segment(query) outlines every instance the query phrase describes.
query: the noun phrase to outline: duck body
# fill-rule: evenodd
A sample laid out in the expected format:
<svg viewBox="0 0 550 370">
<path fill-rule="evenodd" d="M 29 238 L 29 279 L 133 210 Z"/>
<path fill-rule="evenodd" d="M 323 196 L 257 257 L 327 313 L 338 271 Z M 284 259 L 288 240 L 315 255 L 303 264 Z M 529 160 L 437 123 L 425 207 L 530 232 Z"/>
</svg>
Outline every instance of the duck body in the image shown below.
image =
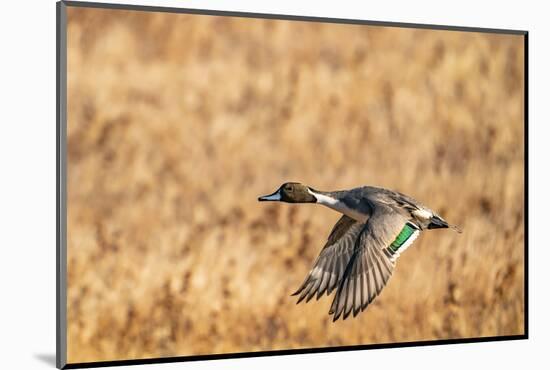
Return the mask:
<svg viewBox="0 0 550 370">
<path fill-rule="evenodd" d="M 433 211 L 414 199 L 401 193 L 379 187 L 369 186 L 365 186 L 343 191 L 325 192 L 318 191 L 310 188 L 307 190 L 317 199 L 317 203 L 324 205 L 341 213 L 361 223 L 365 223 L 377 208 L 388 208 L 392 211 L 409 218 L 409 222 L 414 223 L 419 230 L 438 228 L 445 228 L 449 226 L 444 220 Z"/>
<path fill-rule="evenodd" d="M 397 259 L 403 251 L 409 247 L 423 230 L 442 228 L 452 228 L 460 232 L 457 227 L 449 224 L 433 211 L 414 199 L 401 193 L 379 187 L 365 186 L 343 191 L 320 191 L 299 183 L 285 183 L 273 194 L 261 197 L 258 201 L 277 201 L 291 203 L 313 203 L 320 204 L 343 214 L 332 230 L 325 245 L 305 280 L 294 295 L 299 295 L 298 304 L 303 300 L 308 301 L 315 296 L 319 299 L 324 293 L 328 295 L 337 290 L 329 311 L 335 321 L 340 317 L 347 318 L 352 312 L 354 317 L 366 308 L 382 290 L 391 276 Z"/>
</svg>

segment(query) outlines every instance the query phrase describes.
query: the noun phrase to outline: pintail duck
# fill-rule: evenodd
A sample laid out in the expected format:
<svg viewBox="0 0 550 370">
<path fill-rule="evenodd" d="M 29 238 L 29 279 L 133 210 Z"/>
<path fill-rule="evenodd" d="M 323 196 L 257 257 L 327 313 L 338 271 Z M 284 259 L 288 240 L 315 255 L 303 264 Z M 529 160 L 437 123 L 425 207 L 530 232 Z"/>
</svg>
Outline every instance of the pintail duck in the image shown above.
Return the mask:
<svg viewBox="0 0 550 370">
<path fill-rule="evenodd" d="M 344 320 L 352 313 L 354 317 L 368 306 L 379 294 L 390 278 L 398 256 L 411 245 L 421 231 L 428 229 L 452 228 L 461 233 L 460 228 L 449 224 L 433 211 L 412 198 L 397 192 L 377 187 L 365 186 L 349 190 L 328 192 L 316 190 L 303 184 L 290 182 L 284 184 L 272 194 L 260 197 L 258 201 L 275 201 L 291 203 L 319 203 L 343 214 L 333 228 L 324 247 L 321 251 L 308 275 L 300 287 L 293 295 L 299 295 L 298 303 L 305 299 L 307 303 L 315 295 L 317 300 L 324 294 L 330 295 L 336 288 L 336 293 L 329 311 L 335 322 L 341 315 Z"/>
</svg>

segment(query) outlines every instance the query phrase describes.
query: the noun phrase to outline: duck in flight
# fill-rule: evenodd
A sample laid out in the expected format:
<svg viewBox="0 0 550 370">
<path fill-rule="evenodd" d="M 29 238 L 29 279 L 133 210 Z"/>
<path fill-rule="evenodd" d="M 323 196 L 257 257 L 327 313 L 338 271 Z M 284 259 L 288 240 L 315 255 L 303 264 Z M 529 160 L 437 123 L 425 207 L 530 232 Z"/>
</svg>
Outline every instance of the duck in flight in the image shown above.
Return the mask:
<svg viewBox="0 0 550 370">
<path fill-rule="evenodd" d="M 258 201 L 274 201 L 292 203 L 318 203 L 344 214 L 333 227 L 326 243 L 301 286 L 293 295 L 299 295 L 298 302 L 311 300 L 315 295 L 317 300 L 325 293 L 329 295 L 336 290 L 329 312 L 335 322 L 340 317 L 346 319 L 352 312 L 354 317 L 371 303 L 387 283 L 392 274 L 396 261 L 400 254 L 412 244 L 421 231 L 428 229 L 449 228 L 462 232 L 459 228 L 448 223 L 433 211 L 412 198 L 397 192 L 377 187 L 367 186 L 341 191 L 324 192 L 299 183 L 289 182 L 283 184 L 274 194 L 259 197 Z"/>
</svg>

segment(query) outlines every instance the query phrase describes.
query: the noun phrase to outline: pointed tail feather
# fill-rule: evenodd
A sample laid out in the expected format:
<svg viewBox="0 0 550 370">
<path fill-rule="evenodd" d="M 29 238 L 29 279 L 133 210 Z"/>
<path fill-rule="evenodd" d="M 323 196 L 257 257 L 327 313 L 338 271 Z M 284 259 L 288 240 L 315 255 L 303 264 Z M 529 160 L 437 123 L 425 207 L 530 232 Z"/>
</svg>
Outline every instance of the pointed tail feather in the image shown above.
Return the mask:
<svg viewBox="0 0 550 370">
<path fill-rule="evenodd" d="M 449 227 L 456 231 L 458 233 L 462 233 L 463 231 L 464 230 L 460 227 L 456 225 L 453 225 L 449 224 Z"/>
</svg>

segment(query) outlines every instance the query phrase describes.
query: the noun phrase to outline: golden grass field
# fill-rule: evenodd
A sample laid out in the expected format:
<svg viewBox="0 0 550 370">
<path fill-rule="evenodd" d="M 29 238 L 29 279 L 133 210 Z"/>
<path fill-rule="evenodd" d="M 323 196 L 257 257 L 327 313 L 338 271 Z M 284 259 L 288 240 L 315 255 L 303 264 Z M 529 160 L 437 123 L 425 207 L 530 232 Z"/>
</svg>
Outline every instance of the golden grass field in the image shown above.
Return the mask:
<svg viewBox="0 0 550 370">
<path fill-rule="evenodd" d="M 78 362 L 271 350 L 524 334 L 524 53 L 522 36 L 252 19 L 75 8 L 68 8 L 68 362 Z M 373 304 L 358 317 L 332 323 L 328 312 L 332 297 L 297 305 L 290 295 L 299 287 L 340 214 L 321 206 L 257 203 L 257 196 L 270 193 L 285 181 L 299 181 L 321 190 L 338 190 L 369 184 L 398 190 L 414 197 L 465 230 L 461 235 L 449 230 L 426 231 L 399 259 L 393 278 Z"/>
</svg>

